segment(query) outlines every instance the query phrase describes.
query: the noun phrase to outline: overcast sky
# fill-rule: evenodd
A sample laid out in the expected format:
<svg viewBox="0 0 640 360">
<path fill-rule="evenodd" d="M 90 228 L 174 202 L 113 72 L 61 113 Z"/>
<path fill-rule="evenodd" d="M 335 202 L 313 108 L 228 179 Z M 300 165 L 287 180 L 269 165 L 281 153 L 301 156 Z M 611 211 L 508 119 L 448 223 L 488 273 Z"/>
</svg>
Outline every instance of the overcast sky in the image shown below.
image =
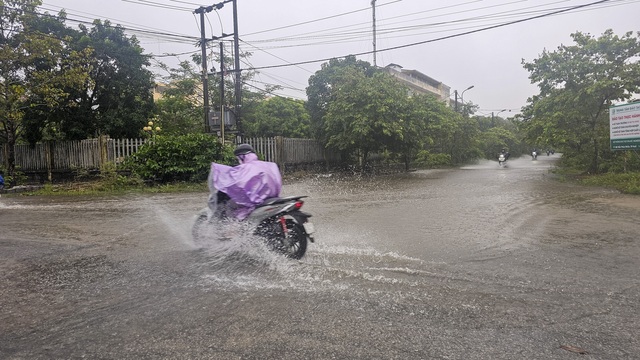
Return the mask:
<svg viewBox="0 0 640 360">
<path fill-rule="evenodd" d="M 464 100 L 480 105 L 479 115 L 489 115 L 507 108 L 500 116 L 514 115 L 538 89 L 530 82 L 521 62 L 535 60 L 544 49 L 554 50 L 561 44 L 573 44 L 569 34 L 579 31 L 596 36 L 611 28 L 617 35 L 640 30 L 640 0 L 612 0 L 608 1 L 584 0 L 376 0 L 376 62 L 379 67 L 394 63 L 407 69 L 416 70 L 444 83 L 460 93 L 471 86 L 464 94 Z M 239 33 L 242 51 L 251 51 L 253 55 L 241 68 L 259 68 L 259 74 L 252 85 L 262 89 L 269 84 L 284 86 L 278 95 L 304 99 L 309 77 L 329 58 L 357 54 L 359 59 L 374 63 L 373 44 L 373 15 L 371 0 L 237 0 Z M 161 55 L 157 59 L 173 67 L 180 60 L 188 60 L 190 53 L 199 52 L 194 43 L 200 36 L 200 18 L 193 12 L 197 7 L 220 3 L 197 0 L 44 0 L 40 10 L 56 13 L 63 7 L 69 19 L 90 22 L 94 19 L 107 19 L 132 31 L 148 54 Z M 205 29 L 207 37 L 233 33 L 233 7 L 230 1 L 222 9 L 206 14 Z M 550 13 L 588 4 L 592 5 L 554 15 Z M 211 51 L 218 53 L 219 43 L 212 43 Z M 69 21 L 68 26 L 76 27 L 79 22 Z M 225 48 L 230 52 L 233 46 L 229 43 Z"/>
</svg>

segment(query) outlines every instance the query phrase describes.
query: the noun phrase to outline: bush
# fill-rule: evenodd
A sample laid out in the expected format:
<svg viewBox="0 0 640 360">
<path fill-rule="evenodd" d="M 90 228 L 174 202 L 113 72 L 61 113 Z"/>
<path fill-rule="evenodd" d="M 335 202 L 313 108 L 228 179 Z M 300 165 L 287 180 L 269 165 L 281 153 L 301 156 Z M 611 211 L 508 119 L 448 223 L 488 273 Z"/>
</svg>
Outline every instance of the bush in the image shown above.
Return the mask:
<svg viewBox="0 0 640 360">
<path fill-rule="evenodd" d="M 640 195 L 640 172 L 628 172 L 630 173 L 618 174 L 611 173 L 589 176 L 581 180 L 581 184 L 596 186 L 602 186 L 610 188 L 614 188 L 624 193 Z"/>
<path fill-rule="evenodd" d="M 416 157 L 416 163 L 422 166 L 429 167 L 446 166 L 451 165 L 451 157 L 449 154 L 437 153 L 431 153 L 426 150 L 421 150 Z"/>
<path fill-rule="evenodd" d="M 189 134 L 178 136 L 155 136 L 153 140 L 141 147 L 139 151 L 134 154 L 125 161 L 124 167 L 130 170 L 144 180 L 152 180 L 162 182 L 187 181 L 197 182 L 206 180 L 210 167 L 211 162 L 230 164 L 234 163 L 233 148 L 222 144 L 216 136 L 205 134 Z"/>
</svg>

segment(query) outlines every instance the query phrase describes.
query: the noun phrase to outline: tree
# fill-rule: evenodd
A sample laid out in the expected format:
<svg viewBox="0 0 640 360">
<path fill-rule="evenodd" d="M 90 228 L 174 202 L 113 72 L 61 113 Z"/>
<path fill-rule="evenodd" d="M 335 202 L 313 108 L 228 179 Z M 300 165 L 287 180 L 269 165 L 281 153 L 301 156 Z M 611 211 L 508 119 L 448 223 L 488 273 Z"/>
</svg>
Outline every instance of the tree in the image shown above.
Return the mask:
<svg viewBox="0 0 640 360">
<path fill-rule="evenodd" d="M 540 90 L 539 94 L 529 99 L 529 103 L 524 109 L 524 127 L 527 133 L 527 139 L 532 143 L 548 143 L 560 146 L 568 163 L 572 163 L 589 172 L 596 173 L 605 170 L 603 160 L 611 159 L 616 156 L 608 147 L 608 108 L 615 103 L 624 102 L 640 91 L 640 63 L 637 59 L 640 54 L 640 41 L 630 31 L 621 37 L 614 35 L 613 30 L 607 30 L 598 38 L 578 32 L 571 35 L 575 44 L 570 46 L 562 45 L 554 52 L 544 51 L 540 57 L 529 63 L 523 61 L 523 65 L 530 73 L 531 83 L 537 83 Z"/>
<path fill-rule="evenodd" d="M 47 113 L 67 106 L 69 92 L 79 88 L 87 81 L 91 67 L 87 65 L 91 49 L 85 49 L 78 51 L 73 49 L 68 37 L 58 38 L 38 30 L 37 23 L 42 20 L 35 11 L 41 2 L 37 0 L 5 0 L 1 8 L 0 19 L 0 106 L 0 143 L 5 144 L 8 177 L 13 178 L 15 174 L 15 161 L 14 146 L 24 134 L 26 116 L 37 113 Z"/>
<path fill-rule="evenodd" d="M 331 101 L 326 104 L 326 112 L 322 119 L 327 146 L 359 155 L 361 162 L 366 163 L 369 154 L 373 152 L 381 152 L 386 149 L 398 149 L 397 142 L 403 142 L 403 130 L 410 126 L 408 91 L 389 75 L 382 72 L 375 72 L 371 77 L 354 67 L 342 69 L 340 79 L 334 81 Z"/>
<path fill-rule="evenodd" d="M 332 59 L 327 63 L 323 63 L 320 70 L 310 77 L 309 81 L 309 85 L 306 90 L 308 100 L 306 105 L 310 115 L 311 125 L 311 130 L 314 137 L 322 142 L 327 142 L 324 122 L 325 116 L 328 110 L 328 105 L 333 99 L 334 95 L 333 91 L 339 81 L 341 81 L 344 72 L 350 69 L 354 71 L 361 72 L 366 76 L 371 76 L 376 70 L 367 61 L 357 60 L 355 56 L 348 56 L 342 59 Z"/>
<path fill-rule="evenodd" d="M 70 44 L 77 52 L 91 50 L 93 55 L 87 63 L 90 67 L 90 77 L 86 79 L 82 88 L 67 89 L 66 102 L 71 106 L 59 107 L 53 111 L 31 114 L 33 123 L 29 137 L 31 142 L 39 140 L 47 135 L 55 139 L 76 140 L 105 134 L 115 138 L 139 137 L 142 128 L 152 115 L 153 107 L 152 91 L 154 83 L 152 73 L 145 68 L 149 65 L 149 59 L 144 53 L 135 37 L 128 38 L 121 26 L 114 26 L 108 21 L 95 20 L 91 29 L 81 24 L 77 30 L 66 28 L 51 28 L 52 35 L 57 36 L 66 35 L 70 40 Z M 59 16 L 63 20 L 65 16 L 63 11 Z"/>
<path fill-rule="evenodd" d="M 86 91 L 76 94 L 80 100 L 78 108 L 86 109 L 79 114 L 89 113 L 91 120 L 80 116 L 63 122 L 66 126 L 62 128 L 68 133 L 67 138 L 83 138 L 103 134 L 107 134 L 115 138 L 128 138 L 138 136 L 140 130 L 152 115 L 153 107 L 152 90 L 154 85 L 153 74 L 145 68 L 150 65 L 149 60 L 135 37 L 127 38 L 122 27 L 111 25 L 109 21 L 95 20 L 91 31 L 84 26 L 80 27 L 81 35 L 77 44 L 82 48 L 94 48 L 93 70 L 91 74 L 93 81 Z M 94 125 L 91 129 L 82 125 L 92 120 Z"/>
<path fill-rule="evenodd" d="M 304 101 L 276 96 L 262 101 L 257 106 L 251 117 L 246 116 L 244 126 L 245 135 L 250 136 L 266 136 L 264 137 L 281 136 L 295 138 L 307 138 L 311 136 L 309 115 L 305 108 Z"/>
<path fill-rule="evenodd" d="M 407 99 L 407 103 L 405 108 L 406 114 L 401 124 L 402 141 L 396 142 L 391 144 L 390 149 L 402 158 L 405 165 L 405 169 L 408 170 L 410 163 L 417 155 L 420 151 L 433 144 L 439 125 L 446 121 L 447 117 L 454 114 L 445 106 L 447 105 L 431 95 L 423 94 L 414 94 Z"/>
<path fill-rule="evenodd" d="M 486 158 L 495 160 L 498 153 L 503 149 L 508 149 L 512 156 L 520 153 L 520 142 L 514 133 L 503 127 L 494 127 L 479 134 L 479 141 L 482 152 Z"/>
<path fill-rule="evenodd" d="M 193 66 L 189 61 L 184 61 L 179 64 L 178 68 L 170 69 L 164 65 L 161 66 L 170 74 L 164 80 L 165 84 L 158 84 L 158 89 L 161 90 L 162 97 L 156 101 L 156 108 L 157 120 L 162 126 L 162 130 L 164 134 L 173 135 L 183 135 L 191 133 L 203 133 L 205 128 L 203 121 L 204 115 L 204 110 L 202 106 L 202 85 L 201 75 Z"/>
</svg>

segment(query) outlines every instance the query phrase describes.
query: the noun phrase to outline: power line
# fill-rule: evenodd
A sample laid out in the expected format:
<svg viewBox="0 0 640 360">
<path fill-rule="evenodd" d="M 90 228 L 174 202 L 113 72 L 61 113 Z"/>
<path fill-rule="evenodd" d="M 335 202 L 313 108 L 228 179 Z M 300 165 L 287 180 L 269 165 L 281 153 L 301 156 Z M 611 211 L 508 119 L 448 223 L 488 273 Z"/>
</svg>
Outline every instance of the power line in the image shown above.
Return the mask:
<svg viewBox="0 0 640 360">
<path fill-rule="evenodd" d="M 415 36 L 441 32 L 437 31 L 420 32 L 412 34 L 401 34 L 404 32 L 413 32 L 417 30 L 460 24 L 466 22 L 475 22 L 498 19 L 512 18 L 522 16 L 529 16 L 533 14 L 543 14 L 549 11 L 567 9 L 571 10 L 575 7 L 550 8 L 531 11 L 522 11 L 567 1 L 563 0 L 542 5 L 538 5 L 490 14 L 439 22 L 390 28 L 378 27 L 378 33 L 384 35 L 398 34 L 394 36 L 384 36 L 380 39 L 391 39 L 397 37 Z M 275 45 L 261 48 L 266 49 L 287 48 L 301 46 L 310 46 L 347 43 L 367 38 L 368 40 L 371 31 L 367 28 L 362 28 L 347 32 L 344 31 L 327 33 L 321 32 L 314 32 L 300 33 L 295 36 L 282 37 L 270 39 L 263 39 L 251 40 L 251 43 L 290 42 L 327 39 L 326 40 L 309 42 L 303 44 L 281 45 Z M 599 8 L 624 5 L 623 2 L 629 3 L 628 0 L 619 0 L 611 4 L 604 4 L 600 6 L 596 6 L 592 9 L 586 9 L 580 11 L 589 11 Z M 469 26 L 451 29 L 448 31 L 456 31 L 480 26 L 482 25 L 474 25 L 473 27 Z M 425 19 L 440 16 L 455 14 L 458 13 L 449 13 L 442 15 L 435 15 L 420 19 Z M 485 9 L 489 7 L 471 9 L 474 10 Z M 342 29 L 351 26 L 343 26 Z M 333 28 L 328 30 L 340 29 L 338 28 Z"/>
<path fill-rule="evenodd" d="M 122 0 L 120 1 L 141 5 L 159 8 L 169 9 L 171 10 L 186 11 L 191 12 L 192 8 L 181 7 L 172 5 L 168 5 L 148 0 Z"/>
<path fill-rule="evenodd" d="M 576 6 L 526 18 L 503 23 L 455 34 L 428 40 L 406 44 L 377 50 L 377 52 L 383 52 L 435 42 L 450 39 L 497 28 L 512 25 L 545 17 L 559 14 L 607 2 L 611 0 L 602 0 L 594 2 Z M 254 70 L 285 67 L 296 65 L 301 65 L 328 61 L 337 57 L 334 57 L 321 59 L 298 62 L 290 64 L 285 64 L 260 67 L 246 70 Z M 367 55 L 374 53 L 371 51 L 352 54 L 348 55 L 357 56 Z"/>
<path fill-rule="evenodd" d="M 368 8 L 364 8 L 344 13 L 342 13 L 322 18 L 312 20 L 294 24 L 284 26 L 270 29 L 252 33 L 244 34 L 244 36 L 249 36 L 262 33 L 270 32 L 278 30 L 286 29 L 302 25 L 313 23 L 330 19 L 334 19 L 340 17 L 363 11 L 367 11 L 371 8 L 366 7 Z M 396 0 L 391 2 L 379 5 L 378 7 L 389 5 L 403 0 Z"/>
</svg>

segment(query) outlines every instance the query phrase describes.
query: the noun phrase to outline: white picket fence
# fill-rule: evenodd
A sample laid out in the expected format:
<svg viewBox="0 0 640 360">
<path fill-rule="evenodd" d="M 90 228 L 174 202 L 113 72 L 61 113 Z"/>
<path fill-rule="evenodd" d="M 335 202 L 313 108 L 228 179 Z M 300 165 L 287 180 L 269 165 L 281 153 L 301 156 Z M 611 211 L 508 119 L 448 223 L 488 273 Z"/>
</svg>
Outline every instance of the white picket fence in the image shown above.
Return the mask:
<svg viewBox="0 0 640 360">
<path fill-rule="evenodd" d="M 79 169 L 98 169 L 106 162 L 120 163 L 129 156 L 140 149 L 148 139 L 112 139 L 105 136 L 99 138 L 74 141 L 60 141 L 39 143 L 34 146 L 19 144 L 14 147 L 15 153 L 16 165 L 22 172 L 65 171 Z M 283 170 L 285 166 L 303 164 L 312 164 L 335 160 L 335 155 L 327 156 L 327 152 L 323 148 L 316 140 L 275 137 L 270 138 L 251 138 L 237 139 L 236 143 L 249 143 L 264 160 L 278 163 Z M 0 164 L 6 164 L 5 149 L 0 148 Z"/>
<path fill-rule="evenodd" d="M 275 162 L 281 165 L 305 164 L 316 163 L 327 161 L 324 149 L 317 140 L 310 139 L 274 137 L 270 138 L 246 138 L 237 140 L 238 143 L 243 142 L 252 145 L 258 154 L 267 161 Z"/>
</svg>

